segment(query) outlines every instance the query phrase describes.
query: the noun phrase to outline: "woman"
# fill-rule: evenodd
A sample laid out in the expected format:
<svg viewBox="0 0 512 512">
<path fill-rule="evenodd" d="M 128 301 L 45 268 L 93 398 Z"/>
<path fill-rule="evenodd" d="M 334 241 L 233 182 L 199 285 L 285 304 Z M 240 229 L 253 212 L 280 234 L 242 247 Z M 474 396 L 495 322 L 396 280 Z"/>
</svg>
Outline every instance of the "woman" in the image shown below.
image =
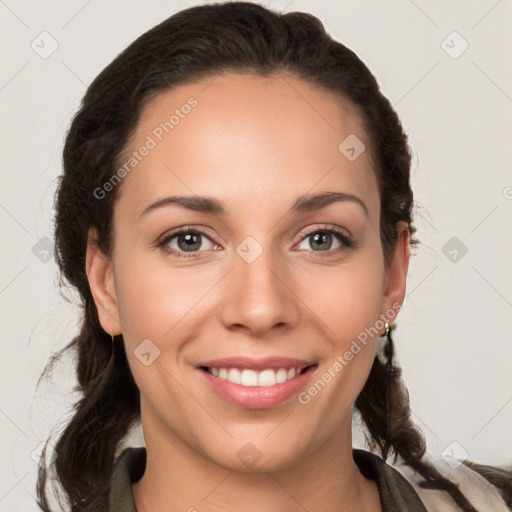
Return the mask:
<svg viewBox="0 0 512 512">
<path fill-rule="evenodd" d="M 68 347 L 78 349 L 77 373 L 83 396 L 56 446 L 56 476 L 73 511 L 229 510 L 356 510 L 360 511 L 505 510 L 511 503 L 511 475 L 495 468 L 461 466 L 462 483 L 447 477 L 424 458 L 425 441 L 411 421 L 407 394 L 393 359 L 392 327 L 404 298 L 411 243 L 415 244 L 412 214 L 413 197 L 409 182 L 410 153 L 400 121 L 367 68 L 353 52 L 330 38 L 317 18 L 300 12 L 281 15 L 255 4 L 237 2 L 184 9 L 141 36 L 114 60 L 91 84 L 66 138 L 63 175 L 57 195 L 56 240 L 58 262 L 65 277 L 79 290 L 85 307 L 81 333 Z M 364 420 L 374 453 L 352 449 L 351 419 L 354 406 Z M 132 426 L 141 420 L 146 448 L 117 450 Z M 48 474 L 41 468 L 38 489 L 41 510 L 50 510 L 44 490 Z"/>
</svg>

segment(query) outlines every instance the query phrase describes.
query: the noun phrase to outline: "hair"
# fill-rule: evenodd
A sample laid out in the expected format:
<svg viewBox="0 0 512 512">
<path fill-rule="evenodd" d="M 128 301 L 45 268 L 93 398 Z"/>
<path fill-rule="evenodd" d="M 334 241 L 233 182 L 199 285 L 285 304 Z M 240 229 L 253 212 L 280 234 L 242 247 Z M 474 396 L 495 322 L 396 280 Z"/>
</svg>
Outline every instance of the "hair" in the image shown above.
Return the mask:
<svg viewBox="0 0 512 512">
<path fill-rule="evenodd" d="M 381 199 L 380 234 L 384 258 L 391 258 L 397 239 L 396 225 L 400 220 L 408 223 L 412 244 L 417 243 L 412 222 L 413 196 L 409 180 L 411 157 L 406 134 L 390 102 L 381 92 L 376 79 L 354 52 L 330 37 L 319 20 L 311 14 L 299 12 L 279 13 L 254 3 L 231 2 L 198 6 L 180 11 L 140 36 L 114 59 L 90 84 L 67 133 L 63 153 L 63 170 L 55 200 L 55 254 L 62 276 L 79 292 L 83 308 L 81 331 L 61 352 L 73 349 L 77 354 L 77 388 L 82 397 L 74 404 L 73 415 L 54 446 L 58 454 L 52 466 L 73 512 L 96 510 L 99 503 L 106 503 L 116 451 L 131 429 L 140 419 L 140 394 L 130 370 L 121 336 L 115 341 L 102 329 L 86 275 L 85 259 L 89 227 L 97 228 L 99 249 L 107 256 L 111 255 L 113 211 L 120 184 L 100 200 L 92 192 L 108 181 L 122 164 L 124 155 L 145 105 L 156 95 L 177 86 L 228 72 L 247 73 L 260 76 L 292 75 L 350 102 L 359 112 L 369 139 Z M 367 380 L 355 404 L 367 428 L 369 444 L 386 460 L 389 455 L 399 456 L 425 478 L 425 486 L 445 490 L 464 511 L 475 511 L 456 485 L 443 477 L 432 465 L 422 459 L 426 448 L 423 436 L 411 420 L 408 395 L 398 368 L 391 372 L 376 357 Z M 46 487 L 50 473 L 41 463 L 37 483 L 38 506 L 44 511 L 51 512 Z M 47 373 L 55 360 L 55 355 L 42 374 Z M 46 457 L 47 442 L 41 458 Z"/>
</svg>

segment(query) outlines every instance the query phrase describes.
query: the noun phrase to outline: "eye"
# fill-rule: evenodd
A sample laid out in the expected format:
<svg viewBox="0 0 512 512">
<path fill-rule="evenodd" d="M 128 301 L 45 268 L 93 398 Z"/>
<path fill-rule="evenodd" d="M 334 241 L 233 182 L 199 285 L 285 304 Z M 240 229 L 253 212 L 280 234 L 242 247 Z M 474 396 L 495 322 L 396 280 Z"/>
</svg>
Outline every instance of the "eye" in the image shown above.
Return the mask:
<svg viewBox="0 0 512 512">
<path fill-rule="evenodd" d="M 214 250 L 219 247 L 201 230 L 197 228 L 185 228 L 167 235 L 162 240 L 158 242 L 158 246 L 165 250 L 168 254 L 172 254 L 177 257 L 195 257 L 198 252 L 210 250 Z"/>
<path fill-rule="evenodd" d="M 157 243 L 157 246 L 163 249 L 169 256 L 180 258 L 190 258 L 199 257 L 202 252 L 214 250 L 218 250 L 220 246 L 211 240 L 211 239 L 205 232 L 198 228 L 186 226 L 175 231 L 167 234 Z M 330 226 L 323 228 L 314 228 L 303 234 L 299 247 L 300 250 L 308 250 L 317 253 L 327 253 L 324 255 L 331 255 L 352 247 L 353 243 L 349 236 L 342 230 L 335 226 Z M 304 243 L 310 246 L 304 248 Z"/>
<path fill-rule="evenodd" d="M 325 228 L 316 228 L 309 231 L 304 234 L 299 246 L 299 249 L 308 249 L 314 252 L 326 252 L 330 253 L 335 252 L 340 252 L 347 248 L 352 247 L 352 242 L 348 236 L 340 229 L 334 226 L 332 226 Z M 309 247 L 303 247 L 303 243 L 309 245 Z"/>
</svg>

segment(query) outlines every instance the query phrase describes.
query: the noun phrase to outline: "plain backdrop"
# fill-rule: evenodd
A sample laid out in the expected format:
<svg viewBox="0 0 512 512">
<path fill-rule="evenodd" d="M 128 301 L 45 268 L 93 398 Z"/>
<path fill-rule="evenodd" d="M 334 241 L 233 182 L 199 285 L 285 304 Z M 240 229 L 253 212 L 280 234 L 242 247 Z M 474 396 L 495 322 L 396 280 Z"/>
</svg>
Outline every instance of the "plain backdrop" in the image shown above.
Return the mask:
<svg viewBox="0 0 512 512">
<path fill-rule="evenodd" d="M 512 272 L 511 268 L 512 194 L 512 68 L 510 64 L 512 41 L 512 3 L 506 0 L 450 1 L 435 0 L 347 1 L 266 1 L 267 6 L 286 11 L 308 11 L 319 17 L 332 35 L 357 53 L 377 77 L 383 91 L 395 107 L 409 136 L 414 155 L 412 182 L 417 203 L 416 224 L 421 244 L 412 258 L 405 303 L 400 314 L 395 338 L 398 356 L 410 394 L 414 419 L 426 435 L 430 454 L 467 458 L 483 463 L 511 465 L 512 399 Z M 69 420 L 71 403 L 76 399 L 73 360 L 64 360 L 50 381 L 35 385 L 51 354 L 65 345 L 76 332 L 81 308 L 64 300 L 75 296 L 70 290 L 59 290 L 57 269 L 52 253 L 52 202 L 59 173 L 64 135 L 88 84 L 117 54 L 142 33 L 175 12 L 199 2 L 181 1 L 27 1 L 1 0 L 0 4 L 1 64 L 0 92 L 1 112 L 1 167 L 0 212 L 2 251 L 0 270 L 1 340 L 0 374 L 1 378 L 0 429 L 3 456 L 0 483 L 0 510 L 37 510 L 34 501 L 38 449 L 52 428 Z M 360 446 L 364 439 L 356 430 L 353 441 Z M 134 444 L 140 443 L 140 433 L 134 432 Z"/>
</svg>

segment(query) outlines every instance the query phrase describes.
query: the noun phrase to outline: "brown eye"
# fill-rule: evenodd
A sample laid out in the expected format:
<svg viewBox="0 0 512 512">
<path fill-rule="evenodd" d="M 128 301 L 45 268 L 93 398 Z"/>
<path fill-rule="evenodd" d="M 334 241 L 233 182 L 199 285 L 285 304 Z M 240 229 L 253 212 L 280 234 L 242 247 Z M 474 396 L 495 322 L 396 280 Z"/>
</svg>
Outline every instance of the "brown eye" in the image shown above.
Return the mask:
<svg viewBox="0 0 512 512">
<path fill-rule="evenodd" d="M 199 230 L 192 230 L 188 229 L 176 232 L 164 238 L 158 245 L 164 249 L 169 254 L 179 257 L 194 257 L 204 251 L 215 249 L 218 247 L 207 235 Z"/>
<path fill-rule="evenodd" d="M 193 233 L 188 233 L 186 234 L 181 234 L 177 236 L 177 245 L 179 249 L 188 252 L 198 250 L 201 248 L 202 242 L 201 238 L 202 236 L 201 234 Z"/>
</svg>

